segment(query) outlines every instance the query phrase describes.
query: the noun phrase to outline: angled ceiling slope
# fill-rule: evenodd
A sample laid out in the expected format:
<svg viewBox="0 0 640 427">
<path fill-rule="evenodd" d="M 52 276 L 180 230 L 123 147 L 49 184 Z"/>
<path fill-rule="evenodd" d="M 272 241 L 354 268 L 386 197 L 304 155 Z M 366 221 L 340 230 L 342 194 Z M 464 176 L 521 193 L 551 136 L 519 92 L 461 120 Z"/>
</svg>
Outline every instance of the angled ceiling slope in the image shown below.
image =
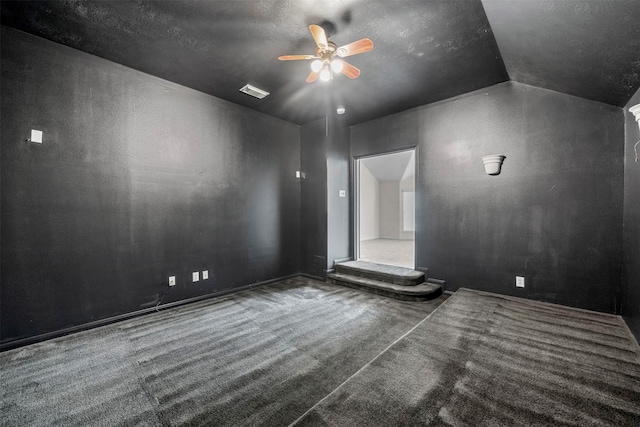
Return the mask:
<svg viewBox="0 0 640 427">
<path fill-rule="evenodd" d="M 508 0 L 482 0 L 487 15 L 511 80 L 549 89 L 621 107 L 625 105 L 640 86 L 640 0 Z"/>
<path fill-rule="evenodd" d="M 407 172 L 408 167 L 413 165 L 415 161 L 414 155 L 415 151 L 411 150 L 394 153 L 369 157 L 360 160 L 362 165 L 363 163 L 376 179 L 381 182 L 398 182 L 414 173 L 414 168 Z"/>
<path fill-rule="evenodd" d="M 166 1 L 158 0 L 118 1 L 75 0 L 71 1 L 1 1 L 2 24 L 75 48 L 299 125 L 335 112 L 337 106 L 347 107 L 346 123 L 354 124 L 490 86 L 510 79 L 623 107 L 640 85 L 639 1 L 635 0 L 339 0 L 318 2 L 311 0 L 263 0 L 247 1 L 207 0 Z M 314 52 L 315 46 L 307 26 L 320 23 L 338 46 L 367 36 L 376 44 L 370 54 L 353 56 L 351 62 L 363 71 L 356 81 L 338 75 L 331 83 L 304 83 L 310 67 L 306 61 L 283 62 L 276 59 L 281 54 Z M 237 91 L 248 83 L 272 93 L 261 101 Z"/>
</svg>

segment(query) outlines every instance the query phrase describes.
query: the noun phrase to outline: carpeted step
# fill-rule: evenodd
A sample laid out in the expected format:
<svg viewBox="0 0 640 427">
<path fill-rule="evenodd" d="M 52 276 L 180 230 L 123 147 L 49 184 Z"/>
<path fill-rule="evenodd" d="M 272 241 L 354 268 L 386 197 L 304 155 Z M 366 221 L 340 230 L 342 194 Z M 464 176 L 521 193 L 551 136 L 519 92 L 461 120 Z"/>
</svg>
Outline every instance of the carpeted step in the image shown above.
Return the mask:
<svg viewBox="0 0 640 427">
<path fill-rule="evenodd" d="M 391 297 L 396 299 L 414 301 L 422 301 L 434 299 L 439 296 L 442 292 L 441 286 L 429 283 L 425 283 L 409 286 L 401 285 L 353 275 L 338 273 L 331 273 L 327 275 L 327 280 L 331 283 L 364 290 L 377 294 Z"/>
<path fill-rule="evenodd" d="M 346 275 L 356 276 L 382 282 L 386 282 L 397 285 L 408 286 L 415 286 L 425 282 L 425 273 L 407 268 L 380 264 L 363 261 L 348 261 L 336 264 L 336 273 Z"/>
</svg>

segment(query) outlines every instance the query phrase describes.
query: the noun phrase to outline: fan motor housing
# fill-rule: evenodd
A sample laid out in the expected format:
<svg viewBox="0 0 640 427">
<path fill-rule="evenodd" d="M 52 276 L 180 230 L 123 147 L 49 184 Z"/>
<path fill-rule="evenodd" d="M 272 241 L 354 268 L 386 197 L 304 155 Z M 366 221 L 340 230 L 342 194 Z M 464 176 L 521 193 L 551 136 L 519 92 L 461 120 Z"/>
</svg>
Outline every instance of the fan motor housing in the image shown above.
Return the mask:
<svg viewBox="0 0 640 427">
<path fill-rule="evenodd" d="M 328 46 L 324 48 L 318 47 L 317 46 L 316 52 L 316 56 L 322 60 L 325 61 L 330 61 L 333 57 L 335 54 L 337 49 L 337 45 L 333 42 L 332 41 L 328 41 Z"/>
</svg>

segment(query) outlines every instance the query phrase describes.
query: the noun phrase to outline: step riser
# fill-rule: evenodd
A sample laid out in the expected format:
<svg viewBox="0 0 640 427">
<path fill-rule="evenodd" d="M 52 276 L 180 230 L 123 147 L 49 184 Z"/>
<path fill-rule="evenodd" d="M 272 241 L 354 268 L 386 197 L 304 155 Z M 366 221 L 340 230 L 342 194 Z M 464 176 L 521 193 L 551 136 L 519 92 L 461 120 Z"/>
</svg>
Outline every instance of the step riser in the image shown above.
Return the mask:
<svg viewBox="0 0 640 427">
<path fill-rule="evenodd" d="M 362 290 L 382 296 L 391 297 L 395 299 L 407 301 L 425 301 L 433 299 L 438 297 L 442 292 L 436 292 L 426 295 L 407 295 L 386 291 L 381 289 L 368 287 L 364 285 L 353 283 L 347 281 L 339 280 L 332 278 L 326 279 L 331 283 L 356 289 Z"/>
<path fill-rule="evenodd" d="M 350 275 L 375 280 L 406 286 L 414 286 L 424 282 L 424 275 L 418 278 L 412 279 L 408 279 L 381 274 L 374 272 L 365 271 L 338 264 L 336 267 L 336 272 L 342 274 Z"/>
</svg>

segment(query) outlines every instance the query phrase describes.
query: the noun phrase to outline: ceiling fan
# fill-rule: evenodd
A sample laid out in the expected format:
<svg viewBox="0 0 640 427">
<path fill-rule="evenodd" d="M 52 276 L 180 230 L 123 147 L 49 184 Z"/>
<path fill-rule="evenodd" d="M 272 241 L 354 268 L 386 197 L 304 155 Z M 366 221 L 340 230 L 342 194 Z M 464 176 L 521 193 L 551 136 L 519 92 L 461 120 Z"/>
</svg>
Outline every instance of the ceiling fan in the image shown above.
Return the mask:
<svg viewBox="0 0 640 427">
<path fill-rule="evenodd" d="M 311 72 L 305 82 L 315 82 L 319 76 L 322 81 L 327 81 L 333 79 L 333 73 L 341 73 L 351 79 L 357 78 L 361 72 L 358 68 L 336 57 L 342 58 L 371 51 L 373 48 L 373 43 L 369 38 L 364 38 L 349 44 L 339 47 L 327 38 L 326 34 L 323 28 L 317 25 L 310 25 L 309 29 L 317 45 L 316 51 L 315 55 L 284 55 L 277 58 L 280 60 L 314 60 L 311 64 Z"/>
</svg>

